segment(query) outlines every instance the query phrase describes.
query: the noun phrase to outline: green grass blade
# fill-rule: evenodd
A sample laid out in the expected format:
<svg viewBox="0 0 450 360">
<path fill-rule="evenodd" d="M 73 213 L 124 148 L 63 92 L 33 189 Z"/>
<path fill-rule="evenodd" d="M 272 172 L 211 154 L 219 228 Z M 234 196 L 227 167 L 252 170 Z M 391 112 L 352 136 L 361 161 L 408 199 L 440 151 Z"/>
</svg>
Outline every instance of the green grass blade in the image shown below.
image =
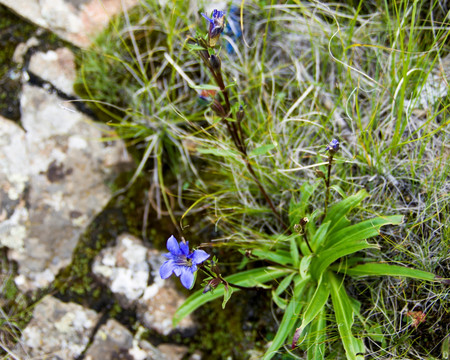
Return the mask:
<svg viewBox="0 0 450 360">
<path fill-rule="evenodd" d="M 308 278 L 302 280 L 299 276 L 295 278 L 294 294 L 291 300 L 287 306 L 277 332 L 270 346 L 264 355 L 263 360 L 268 360 L 275 356 L 277 352 L 284 344 L 287 338 L 294 328 L 299 318 L 299 314 L 304 303 L 300 298 L 304 290 L 306 285 L 310 279 Z"/>
<path fill-rule="evenodd" d="M 264 283 L 272 280 L 289 273 L 289 269 L 285 269 L 270 267 L 265 267 L 263 268 L 253 269 L 229 276 L 225 278 L 227 282 L 246 287 L 251 287 L 256 285 L 259 283 Z M 203 294 L 203 290 L 198 290 L 185 301 L 176 312 L 173 319 L 174 326 L 179 323 L 182 319 L 207 302 L 214 300 L 224 295 L 225 289 L 223 285 L 219 285 L 214 291 Z M 239 289 L 234 289 L 234 291 L 239 291 Z"/>
<path fill-rule="evenodd" d="M 406 277 L 423 280 L 430 281 L 441 281 L 433 274 L 425 271 L 409 268 L 403 266 L 395 265 L 384 263 L 366 263 L 347 269 L 344 268 L 339 271 L 348 275 L 355 276 L 391 276 Z"/>
<path fill-rule="evenodd" d="M 350 298 L 348 296 L 342 283 L 332 272 L 328 271 L 327 273 L 330 284 L 330 288 L 332 301 L 339 332 L 348 360 L 356 360 L 363 359 L 360 353 L 364 352 L 364 347 L 361 340 L 355 338 L 351 330 L 353 323 L 353 311 Z"/>
</svg>

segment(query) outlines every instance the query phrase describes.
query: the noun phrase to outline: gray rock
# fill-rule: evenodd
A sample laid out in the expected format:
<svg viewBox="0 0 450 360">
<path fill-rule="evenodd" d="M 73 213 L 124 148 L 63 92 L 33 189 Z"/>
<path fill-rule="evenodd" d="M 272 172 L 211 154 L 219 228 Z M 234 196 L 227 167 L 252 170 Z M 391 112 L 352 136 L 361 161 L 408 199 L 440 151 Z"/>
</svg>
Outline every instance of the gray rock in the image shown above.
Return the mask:
<svg viewBox="0 0 450 360">
<path fill-rule="evenodd" d="M 162 280 L 159 274 L 159 269 L 165 259 L 159 251 L 146 248 L 141 240 L 127 234 L 118 237 L 116 246 L 102 250 L 94 261 L 92 270 L 103 284 L 107 285 L 117 297 L 122 306 L 129 308 L 135 306 L 138 318 L 144 326 L 166 336 L 173 330 L 172 319 L 179 306 L 185 301 L 185 297 L 176 290 L 172 279 Z M 183 330 L 192 329 L 194 325 L 192 318 L 188 316 L 180 322 L 176 329 Z M 150 272 L 153 280 L 152 284 L 148 285 Z"/>
<path fill-rule="evenodd" d="M 38 46 L 40 44 L 39 40 L 35 37 L 34 36 L 30 38 L 24 43 L 21 43 L 17 46 L 15 50 L 12 58 L 13 62 L 18 63 L 16 64 L 22 65 L 24 62 L 24 57 L 26 53 L 30 48 Z"/>
<path fill-rule="evenodd" d="M 22 122 L 26 132 L 3 119 L 0 127 L 3 155 L 0 159 L 0 179 L 4 180 L 0 193 L 1 202 L 0 219 L 1 244 L 10 247 L 9 258 L 18 262 L 19 266 L 16 283 L 24 292 L 49 285 L 59 270 L 70 263 L 72 252 L 77 243 L 79 236 L 95 215 L 106 205 L 112 194 L 106 183 L 120 172 L 120 165 L 129 161 L 122 141 L 101 142 L 102 135 L 114 135 L 104 127 L 94 123 L 83 115 L 75 111 L 69 103 L 61 101 L 56 95 L 50 94 L 42 89 L 25 85 L 21 96 Z"/>
<path fill-rule="evenodd" d="M 161 344 L 157 346 L 158 350 L 165 355 L 167 359 L 176 360 L 180 360 L 185 356 L 188 351 L 188 348 L 184 346 L 169 344 Z"/>
<path fill-rule="evenodd" d="M 94 261 L 92 269 L 93 273 L 99 277 L 100 281 L 109 287 L 112 292 L 116 294 L 122 306 L 128 308 L 133 305 L 143 294 L 147 286 L 149 275 L 149 266 L 147 260 L 147 248 L 143 246 L 142 241 L 128 234 L 124 234 L 118 237 L 116 246 L 107 248 L 101 251 Z"/>
<path fill-rule="evenodd" d="M 25 195 L 29 180 L 28 165 L 29 161 L 26 146 L 25 133 L 21 128 L 11 121 L 0 117 L 0 147 L 2 150 L 0 153 L 0 246 L 5 246 L 11 249 L 19 250 L 23 248 L 27 233 L 26 224 L 28 220 L 28 212 Z"/>
<path fill-rule="evenodd" d="M 129 360 L 171 360 L 171 358 L 167 358 L 164 354 L 148 342 L 133 338 L 133 335 L 125 327 L 115 320 L 109 319 L 106 324 L 101 326 L 95 335 L 93 343 L 85 353 L 85 359 L 88 360 L 99 360 L 97 359 L 108 360 L 124 359 Z"/>
<path fill-rule="evenodd" d="M 87 47 L 91 43 L 91 39 L 103 28 L 105 27 L 112 16 L 121 12 L 123 8 L 128 9 L 138 4 L 140 0 L 104 0 L 100 1 L 96 0 L 0 0 L 0 4 L 7 6 L 20 15 L 39 26 L 43 27 L 52 31 L 62 38 L 80 47 Z"/>
<path fill-rule="evenodd" d="M 47 53 L 39 52 L 35 53 L 30 59 L 28 70 L 42 78 L 44 80 L 49 82 L 58 89 L 68 95 L 74 95 L 73 85 L 76 78 L 75 61 L 74 55 L 68 48 L 60 48 L 54 51 L 52 50 L 45 52 Z"/>
<path fill-rule="evenodd" d="M 99 319 L 99 315 L 92 310 L 86 309 L 77 304 L 71 303 L 64 303 L 51 296 L 46 296 L 35 307 L 33 313 L 33 318 L 23 331 L 22 336 L 16 348 L 16 352 L 23 358 L 67 359 L 73 359 L 81 354 L 89 343 L 89 339 L 95 326 Z"/>
<path fill-rule="evenodd" d="M 153 249 L 148 249 L 148 257 L 151 268 L 151 274 L 154 282 L 146 288 L 142 297 L 138 300 L 137 311 L 138 319 L 148 328 L 156 331 L 161 334 L 166 335 L 173 331 L 172 320 L 176 311 L 186 299 L 184 295 L 177 291 L 172 278 L 164 280 L 159 276 L 159 268 L 166 259 L 161 252 Z M 186 316 L 175 328 L 183 331 L 196 327 L 191 316 Z"/>
</svg>

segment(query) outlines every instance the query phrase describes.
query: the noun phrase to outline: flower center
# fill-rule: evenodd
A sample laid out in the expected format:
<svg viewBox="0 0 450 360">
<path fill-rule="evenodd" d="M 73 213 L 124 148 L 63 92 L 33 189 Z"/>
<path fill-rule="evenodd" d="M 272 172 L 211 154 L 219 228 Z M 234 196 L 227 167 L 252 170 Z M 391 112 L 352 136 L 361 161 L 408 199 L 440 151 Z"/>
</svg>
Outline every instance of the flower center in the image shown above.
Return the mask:
<svg viewBox="0 0 450 360">
<path fill-rule="evenodd" d="M 192 260 L 188 258 L 185 256 L 179 256 L 176 261 L 176 265 L 188 267 L 191 267 L 192 265 Z"/>
</svg>

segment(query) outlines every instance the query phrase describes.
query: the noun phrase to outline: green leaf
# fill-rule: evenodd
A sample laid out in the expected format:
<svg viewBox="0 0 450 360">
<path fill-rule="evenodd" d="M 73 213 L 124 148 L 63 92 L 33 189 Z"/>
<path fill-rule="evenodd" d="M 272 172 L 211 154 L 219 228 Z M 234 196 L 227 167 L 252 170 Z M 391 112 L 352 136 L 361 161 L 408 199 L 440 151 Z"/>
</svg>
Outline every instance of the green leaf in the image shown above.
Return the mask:
<svg viewBox="0 0 450 360">
<path fill-rule="evenodd" d="M 336 231 L 349 224 L 349 223 L 345 216 L 348 212 L 356 206 L 365 198 L 370 195 L 364 190 L 360 190 L 359 192 L 335 204 L 328 209 L 328 213 L 323 222 L 324 223 L 330 221 L 331 225 L 328 232 Z"/>
<path fill-rule="evenodd" d="M 349 241 L 362 240 L 370 238 L 379 235 L 379 231 L 381 227 L 388 224 L 392 224 L 397 225 L 402 223 L 403 216 L 397 215 L 396 216 L 378 217 L 360 222 L 354 225 L 348 226 L 334 233 L 330 233 L 325 243 L 326 248 L 336 245 L 344 241 Z"/>
<path fill-rule="evenodd" d="M 273 262 L 282 265 L 292 264 L 292 259 L 289 251 L 279 250 L 271 249 L 264 250 L 260 249 L 254 249 L 251 253 L 255 256 L 262 260 L 272 261 Z"/>
<path fill-rule="evenodd" d="M 307 360 L 321 360 L 325 359 L 325 351 L 326 329 L 326 307 L 323 307 L 317 316 L 313 321 L 311 325 L 310 334 L 308 345 Z"/>
<path fill-rule="evenodd" d="M 313 257 L 313 254 L 305 256 L 301 259 L 299 270 L 299 271 L 301 278 L 306 278 L 310 265 L 311 261 Z"/>
<path fill-rule="evenodd" d="M 290 237 L 290 253 L 292 260 L 293 265 L 297 268 L 298 268 L 299 264 L 299 251 L 298 246 L 296 240 L 296 235 L 294 235 Z"/>
<path fill-rule="evenodd" d="M 254 156 L 258 156 L 263 155 L 267 153 L 271 150 L 275 148 L 275 145 L 273 144 L 268 144 L 256 148 L 249 153 L 250 158 L 251 157 Z"/>
<path fill-rule="evenodd" d="M 305 329 L 307 325 L 311 323 L 317 315 L 321 312 L 325 305 L 328 299 L 330 293 L 328 281 L 321 278 L 319 282 L 315 292 L 308 305 L 302 317 L 302 322 L 300 328 L 300 333 Z"/>
<path fill-rule="evenodd" d="M 194 89 L 201 90 L 211 90 L 220 91 L 220 88 L 218 86 L 209 84 L 196 85 L 192 85 L 188 83 L 189 86 Z"/>
<path fill-rule="evenodd" d="M 353 311 L 350 299 L 346 292 L 341 279 L 335 276 L 332 272 L 328 271 L 327 274 L 330 284 L 330 289 L 332 301 L 339 333 L 348 359 L 351 360 L 356 360 L 363 359 L 362 355 L 357 355 L 363 353 L 364 353 L 364 346 L 361 340 L 354 337 L 351 331 L 353 323 Z"/>
<path fill-rule="evenodd" d="M 385 337 L 383 332 L 383 328 L 382 326 L 378 324 L 374 324 L 368 329 L 368 333 L 366 334 L 373 340 L 382 343 L 384 343 Z"/>
<path fill-rule="evenodd" d="M 274 267 L 264 267 L 246 271 L 226 277 L 225 280 L 230 283 L 246 287 L 251 287 L 259 283 L 264 283 L 275 279 L 289 273 L 289 269 L 278 268 Z M 214 291 L 203 294 L 203 289 L 197 291 L 193 294 L 179 307 L 174 316 L 173 321 L 174 326 L 179 323 L 182 319 L 207 302 L 214 300 L 224 295 L 225 289 L 223 285 L 219 285 Z M 239 289 L 234 289 L 235 291 L 239 291 Z"/>
<path fill-rule="evenodd" d="M 225 287 L 224 285 L 224 298 L 222 304 L 222 309 L 225 309 L 227 303 L 231 297 L 231 296 L 233 292 L 233 288 L 230 286 Z"/>
<path fill-rule="evenodd" d="M 187 43 L 186 45 L 189 51 L 193 51 L 206 50 L 204 47 L 196 44 Z"/>
<path fill-rule="evenodd" d="M 378 245 L 369 244 L 366 240 L 347 241 L 343 240 L 339 244 L 317 254 L 313 259 L 311 263 L 311 274 L 315 279 L 319 279 L 327 268 L 331 264 L 338 259 L 344 256 L 349 255 L 358 251 L 369 248 L 378 248 Z"/>
<path fill-rule="evenodd" d="M 434 274 L 425 271 L 409 268 L 403 266 L 395 265 L 384 263 L 368 263 L 364 264 L 358 265 L 348 269 L 343 268 L 338 271 L 344 273 L 348 275 L 355 276 L 392 276 L 405 277 L 429 281 L 440 281 Z"/>
<path fill-rule="evenodd" d="M 286 307 L 288 302 L 287 301 L 287 300 L 282 298 L 273 291 L 272 292 L 272 298 L 275 303 L 280 309 L 285 310 Z"/>
<path fill-rule="evenodd" d="M 270 346 L 264 355 L 263 360 L 267 360 L 271 359 L 284 344 L 287 338 L 295 326 L 295 325 L 298 320 L 298 314 L 300 313 L 303 303 L 301 300 L 301 296 L 304 290 L 306 285 L 309 281 L 309 278 L 303 279 L 302 280 L 298 275 L 295 279 L 294 294 L 291 300 L 287 306 L 277 332 Z"/>
<path fill-rule="evenodd" d="M 325 239 L 328 232 L 328 229 L 331 223 L 332 222 L 327 222 L 322 224 L 316 232 L 314 236 L 311 241 L 313 250 L 319 249 L 321 245 Z"/>
<path fill-rule="evenodd" d="M 294 277 L 295 273 L 290 273 L 292 274 L 287 275 L 280 283 L 275 291 L 276 296 L 277 295 L 281 295 L 288 287 L 292 281 L 293 277 Z"/>
</svg>

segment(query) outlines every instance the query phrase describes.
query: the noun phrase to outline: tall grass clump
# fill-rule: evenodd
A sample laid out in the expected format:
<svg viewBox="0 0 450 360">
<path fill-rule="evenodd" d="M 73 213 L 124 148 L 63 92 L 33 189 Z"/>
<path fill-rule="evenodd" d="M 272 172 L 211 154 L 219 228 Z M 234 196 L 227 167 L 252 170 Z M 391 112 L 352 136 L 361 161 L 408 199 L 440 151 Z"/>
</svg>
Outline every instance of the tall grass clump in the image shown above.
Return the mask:
<svg viewBox="0 0 450 360">
<path fill-rule="evenodd" d="M 115 21 L 93 49 L 80 61 L 81 87 L 129 145 L 140 163 L 130 183 L 139 175 L 153 178 L 147 201 L 159 216 L 169 214 L 181 240 L 168 239 L 168 260 L 160 272 L 164 278 L 176 273 L 185 287 L 192 288 L 198 268 L 205 272 L 204 287 L 193 294 L 177 312 L 175 322 L 207 302 L 224 295 L 223 307 L 233 292 L 256 288 L 271 293 L 279 324 L 277 333 L 260 352 L 264 360 L 285 355 L 291 358 L 424 358 L 448 356 L 449 200 L 448 126 L 449 122 L 449 17 L 441 2 L 410 1 L 330 4 L 318 2 L 248 2 L 200 15 L 196 7 L 177 0 L 166 7 L 143 1 L 142 6 Z M 243 254 L 239 269 L 228 266 L 227 259 L 206 258 L 203 250 L 227 247 Z M 213 224 L 215 237 L 204 241 L 199 231 Z M 191 251 L 185 239 L 203 241 L 202 250 Z M 234 273 L 224 274 L 218 260 Z"/>
</svg>

